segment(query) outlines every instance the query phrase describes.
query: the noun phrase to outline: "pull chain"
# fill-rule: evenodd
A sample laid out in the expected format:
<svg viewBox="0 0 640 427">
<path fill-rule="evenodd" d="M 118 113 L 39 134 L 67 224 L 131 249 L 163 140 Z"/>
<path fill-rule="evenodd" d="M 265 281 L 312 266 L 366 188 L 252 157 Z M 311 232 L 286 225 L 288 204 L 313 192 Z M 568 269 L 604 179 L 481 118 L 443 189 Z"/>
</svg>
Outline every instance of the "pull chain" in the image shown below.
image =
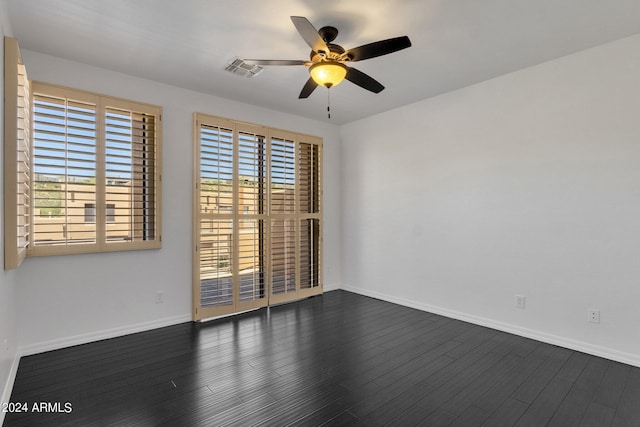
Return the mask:
<svg viewBox="0 0 640 427">
<path fill-rule="evenodd" d="M 328 107 L 327 105 L 328 119 L 332 118 L 331 117 L 330 110 L 330 89 L 327 90 L 328 98 Z"/>
</svg>

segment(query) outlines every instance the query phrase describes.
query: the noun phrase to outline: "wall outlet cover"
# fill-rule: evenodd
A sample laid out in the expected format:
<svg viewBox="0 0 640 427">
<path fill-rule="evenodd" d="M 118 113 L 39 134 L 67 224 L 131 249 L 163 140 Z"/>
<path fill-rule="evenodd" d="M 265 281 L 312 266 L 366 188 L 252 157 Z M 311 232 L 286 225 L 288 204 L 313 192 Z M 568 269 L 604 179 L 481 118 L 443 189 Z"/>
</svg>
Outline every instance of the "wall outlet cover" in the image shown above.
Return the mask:
<svg viewBox="0 0 640 427">
<path fill-rule="evenodd" d="M 596 309 L 593 309 L 589 308 L 587 316 L 588 316 L 587 320 L 591 323 L 596 323 L 596 324 L 600 323 L 600 311 Z"/>
</svg>

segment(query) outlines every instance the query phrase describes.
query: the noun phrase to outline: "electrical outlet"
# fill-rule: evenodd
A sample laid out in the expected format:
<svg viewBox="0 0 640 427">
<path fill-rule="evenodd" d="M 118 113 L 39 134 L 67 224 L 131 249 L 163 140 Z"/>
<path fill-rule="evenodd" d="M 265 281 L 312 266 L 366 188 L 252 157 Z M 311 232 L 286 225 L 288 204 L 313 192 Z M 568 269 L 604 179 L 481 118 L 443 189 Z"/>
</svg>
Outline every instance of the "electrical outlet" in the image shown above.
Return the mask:
<svg viewBox="0 0 640 427">
<path fill-rule="evenodd" d="M 157 291 L 156 294 L 155 298 L 155 302 L 156 304 L 160 303 L 164 303 L 164 291 Z"/>
<path fill-rule="evenodd" d="M 8 339 L 6 337 L 3 341 L 3 347 L 5 351 L 8 351 L 9 349 Z"/>
<path fill-rule="evenodd" d="M 600 323 L 600 311 L 596 309 L 590 309 L 592 308 L 588 309 L 588 321 L 592 323 L 596 323 L 596 324 Z"/>
<path fill-rule="evenodd" d="M 515 304 L 516 308 L 523 309 L 525 309 L 526 301 L 526 297 L 522 295 L 515 295 Z"/>
</svg>

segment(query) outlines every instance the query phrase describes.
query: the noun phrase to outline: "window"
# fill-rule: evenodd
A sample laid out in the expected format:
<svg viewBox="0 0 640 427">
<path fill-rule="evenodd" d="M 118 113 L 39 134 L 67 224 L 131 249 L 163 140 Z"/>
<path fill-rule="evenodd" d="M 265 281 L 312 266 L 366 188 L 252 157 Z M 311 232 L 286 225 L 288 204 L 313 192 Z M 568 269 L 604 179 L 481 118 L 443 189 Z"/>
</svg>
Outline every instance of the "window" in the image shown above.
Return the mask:
<svg viewBox="0 0 640 427">
<path fill-rule="evenodd" d="M 16 39 L 5 38 L 5 132 L 4 139 L 5 201 L 5 269 L 15 268 L 28 256 L 160 248 L 161 242 L 161 107 L 118 99 L 28 80 Z"/>
<path fill-rule="evenodd" d="M 33 155 L 33 208 L 41 214 L 34 218 L 31 245 L 28 255 L 41 255 L 160 248 L 160 107 L 116 99 L 71 89 L 33 82 Z"/>
<path fill-rule="evenodd" d="M 321 235 L 320 162 L 322 142 L 319 138 L 204 115 L 196 113 L 194 138 L 197 160 L 194 166 L 196 187 L 194 199 L 195 205 L 194 237 L 196 242 L 194 262 L 194 320 L 241 311 L 322 293 L 321 267 Z"/>
</svg>

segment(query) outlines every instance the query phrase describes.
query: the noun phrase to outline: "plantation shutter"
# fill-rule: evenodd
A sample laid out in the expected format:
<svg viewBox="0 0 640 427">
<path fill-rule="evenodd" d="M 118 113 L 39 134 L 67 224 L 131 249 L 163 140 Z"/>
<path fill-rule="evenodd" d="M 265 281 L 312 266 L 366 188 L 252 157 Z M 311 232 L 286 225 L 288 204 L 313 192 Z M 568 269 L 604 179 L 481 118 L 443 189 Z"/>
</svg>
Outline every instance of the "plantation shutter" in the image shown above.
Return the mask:
<svg viewBox="0 0 640 427">
<path fill-rule="evenodd" d="M 271 291 L 273 295 L 292 293 L 296 292 L 296 233 L 295 220 L 292 216 L 295 212 L 295 195 L 296 185 L 295 162 L 295 141 L 291 139 L 272 137 L 271 142 L 270 198 L 271 230 Z"/>
<path fill-rule="evenodd" d="M 204 308 L 211 308 L 225 306 L 233 306 L 233 223 L 233 131 L 227 128 L 203 125 L 199 129 L 199 196 L 198 212 L 199 218 L 198 236 L 199 262 L 197 274 L 200 286 L 199 305 Z"/>
<path fill-rule="evenodd" d="M 106 242 L 140 241 L 155 240 L 157 232 L 156 215 L 157 206 L 156 173 L 157 154 L 156 149 L 156 115 L 142 113 L 129 109 L 120 109 L 107 107 L 105 114 L 106 151 L 105 172 L 106 176 L 105 193 L 105 214 L 110 213 L 113 220 L 106 222 Z"/>
<path fill-rule="evenodd" d="M 320 285 L 320 238 L 321 234 L 320 223 L 320 194 L 319 190 L 320 154 L 319 145 L 310 143 L 300 142 L 298 146 L 298 180 L 300 192 L 299 196 L 300 204 L 299 240 L 300 244 L 299 250 L 300 258 L 299 266 L 300 270 L 300 288 L 306 290 Z"/>
<path fill-rule="evenodd" d="M 300 196 L 300 212 L 303 214 L 314 214 L 319 213 L 319 160 L 319 146 L 315 144 L 301 142 L 298 146 L 298 169 Z"/>
<path fill-rule="evenodd" d="M 30 83 L 22 59 L 17 41 L 5 36 L 4 43 L 4 150 L 4 230 L 5 244 L 4 251 L 5 255 L 4 266 L 6 270 L 17 268 L 25 258 L 31 241 L 31 168 L 31 109 L 30 100 L 31 96 Z"/>
<path fill-rule="evenodd" d="M 161 107 L 102 96 L 72 89 L 33 82 L 33 120 L 34 126 L 33 145 L 33 237 L 29 255 L 47 255 L 161 248 L 161 152 L 160 147 Z"/>
<path fill-rule="evenodd" d="M 52 95 L 48 96 L 36 94 L 33 96 L 34 106 L 34 178 L 33 183 L 34 235 L 33 242 L 34 248 L 41 246 L 63 246 L 79 244 L 95 244 L 97 237 L 95 220 L 86 222 L 85 209 L 92 205 L 95 209 L 96 201 L 96 170 L 97 130 L 96 101 L 90 97 L 79 96 L 82 100 Z"/>
<path fill-rule="evenodd" d="M 239 128 L 237 135 L 237 197 L 236 218 L 238 218 L 238 258 L 239 302 L 247 302 L 256 301 L 266 297 L 265 256 L 265 218 L 267 161 L 266 156 L 266 136 L 250 131 L 253 129 L 245 125 Z"/>
<path fill-rule="evenodd" d="M 320 169 L 321 139 L 200 114 L 194 114 L 195 163 L 194 232 L 195 245 L 194 270 L 194 320 L 237 312 L 276 303 L 290 301 L 322 292 L 321 265 L 321 214 Z"/>
</svg>

